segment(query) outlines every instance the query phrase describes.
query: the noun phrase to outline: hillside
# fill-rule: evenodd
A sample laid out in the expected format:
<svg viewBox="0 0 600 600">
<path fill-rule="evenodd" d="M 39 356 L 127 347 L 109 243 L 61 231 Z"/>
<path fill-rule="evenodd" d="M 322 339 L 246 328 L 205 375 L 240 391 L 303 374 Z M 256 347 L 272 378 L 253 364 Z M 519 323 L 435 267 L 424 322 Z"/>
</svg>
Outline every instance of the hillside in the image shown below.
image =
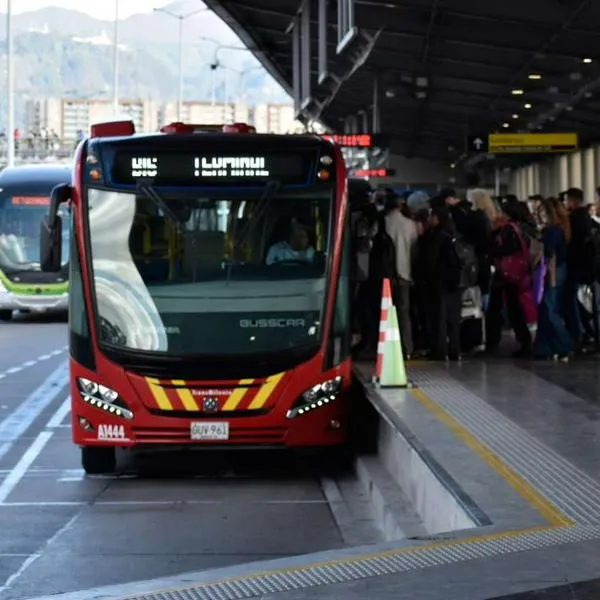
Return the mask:
<svg viewBox="0 0 600 600">
<path fill-rule="evenodd" d="M 17 105 L 18 118 L 21 100 L 27 97 L 111 97 L 113 52 L 112 45 L 113 23 L 95 19 L 83 13 L 59 8 L 47 8 L 14 16 Z M 250 52 L 227 49 L 218 50 L 219 62 L 234 70 L 220 68 L 213 72 L 209 65 L 214 61 L 217 44 L 242 47 L 234 32 L 214 14 L 206 11 L 184 21 L 184 97 L 188 100 L 211 100 L 214 89 L 216 101 L 224 101 L 227 89 L 230 100 L 236 99 L 242 91 L 247 102 L 287 102 L 289 98 L 262 68 Z M 166 101 L 176 100 L 178 69 L 178 20 L 161 13 L 135 15 L 120 22 L 121 65 L 120 72 L 120 91 L 123 98 L 145 98 Z M 198 8 L 198 0 L 185 0 L 168 6 L 173 13 L 186 14 Z M 5 64 L 5 19 L 0 16 L 0 62 Z M 6 99 L 1 98 L 0 105 L 1 110 Z"/>
</svg>

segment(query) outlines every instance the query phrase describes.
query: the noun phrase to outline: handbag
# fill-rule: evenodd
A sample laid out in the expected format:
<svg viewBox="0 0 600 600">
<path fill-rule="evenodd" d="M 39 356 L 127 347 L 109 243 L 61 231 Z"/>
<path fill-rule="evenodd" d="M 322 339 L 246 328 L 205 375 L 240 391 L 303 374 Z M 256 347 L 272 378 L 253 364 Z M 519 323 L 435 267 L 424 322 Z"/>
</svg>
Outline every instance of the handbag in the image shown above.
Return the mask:
<svg viewBox="0 0 600 600">
<path fill-rule="evenodd" d="M 513 223 L 508 223 L 507 227 L 511 227 L 517 236 L 521 247 L 521 251 L 495 260 L 496 268 L 499 276 L 504 283 L 518 285 L 522 284 L 525 279 L 531 276 L 531 263 L 529 250 L 518 227 Z"/>
</svg>

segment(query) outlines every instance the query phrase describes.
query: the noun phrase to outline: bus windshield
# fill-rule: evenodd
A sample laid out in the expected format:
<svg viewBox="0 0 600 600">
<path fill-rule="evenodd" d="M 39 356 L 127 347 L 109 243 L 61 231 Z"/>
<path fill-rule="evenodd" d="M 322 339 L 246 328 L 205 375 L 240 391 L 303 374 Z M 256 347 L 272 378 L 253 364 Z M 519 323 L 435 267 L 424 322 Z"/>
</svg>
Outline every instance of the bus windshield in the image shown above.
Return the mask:
<svg viewBox="0 0 600 600">
<path fill-rule="evenodd" d="M 17 194 L 13 195 L 0 194 L 0 268 L 5 272 L 40 271 L 39 240 L 42 217 L 47 214 L 50 201 L 49 196 Z M 68 262 L 69 242 L 69 222 L 64 205 L 60 212 L 63 222 L 62 265 L 64 269 Z"/>
<path fill-rule="evenodd" d="M 329 233 L 333 207 L 332 192 L 303 193 L 275 192 L 269 195 L 260 192 L 237 194 L 233 198 L 199 192 L 191 195 L 168 194 L 160 190 L 156 194 L 128 193 L 90 188 L 87 197 L 93 276 L 99 327 L 100 342 L 123 349 L 165 353 L 178 356 L 221 355 L 243 355 L 274 352 L 319 344 L 326 287 L 326 259 L 332 246 Z"/>
</svg>

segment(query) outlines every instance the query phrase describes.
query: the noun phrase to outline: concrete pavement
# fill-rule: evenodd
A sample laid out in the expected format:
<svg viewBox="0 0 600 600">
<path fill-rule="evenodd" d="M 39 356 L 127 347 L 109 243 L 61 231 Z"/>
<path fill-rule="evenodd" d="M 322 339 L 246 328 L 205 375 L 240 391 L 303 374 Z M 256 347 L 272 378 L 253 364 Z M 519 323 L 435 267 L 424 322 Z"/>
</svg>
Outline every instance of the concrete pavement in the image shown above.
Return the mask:
<svg viewBox="0 0 600 600">
<path fill-rule="evenodd" d="M 379 535 L 352 475 L 319 471 L 308 461 L 273 455 L 226 455 L 167 454 L 149 469 L 123 476 L 86 478 L 79 465 L 79 450 L 71 444 L 67 382 L 67 325 L 50 317 L 25 316 L 0 326 L 0 600 L 11 600 L 175 574 L 183 572 L 339 548 L 352 544 L 378 542 Z M 331 503 L 330 489 L 343 490 L 345 519 L 335 518 L 340 509 L 339 494 Z"/>
</svg>

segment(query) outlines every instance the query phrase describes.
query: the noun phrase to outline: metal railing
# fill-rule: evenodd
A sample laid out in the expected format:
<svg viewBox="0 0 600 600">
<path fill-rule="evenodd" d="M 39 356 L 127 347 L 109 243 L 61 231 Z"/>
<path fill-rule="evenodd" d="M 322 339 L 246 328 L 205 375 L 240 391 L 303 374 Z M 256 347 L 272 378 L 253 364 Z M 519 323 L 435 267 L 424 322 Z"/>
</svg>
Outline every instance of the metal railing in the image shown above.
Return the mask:
<svg viewBox="0 0 600 600">
<path fill-rule="evenodd" d="M 58 140 L 44 140 L 37 138 L 26 138 L 18 140 L 15 144 L 15 164 L 21 164 L 29 162 L 39 162 L 64 161 L 72 157 L 77 144 L 75 141 L 65 142 Z M 0 139 L 0 167 L 6 166 L 7 161 L 7 144 L 5 139 Z"/>
</svg>

